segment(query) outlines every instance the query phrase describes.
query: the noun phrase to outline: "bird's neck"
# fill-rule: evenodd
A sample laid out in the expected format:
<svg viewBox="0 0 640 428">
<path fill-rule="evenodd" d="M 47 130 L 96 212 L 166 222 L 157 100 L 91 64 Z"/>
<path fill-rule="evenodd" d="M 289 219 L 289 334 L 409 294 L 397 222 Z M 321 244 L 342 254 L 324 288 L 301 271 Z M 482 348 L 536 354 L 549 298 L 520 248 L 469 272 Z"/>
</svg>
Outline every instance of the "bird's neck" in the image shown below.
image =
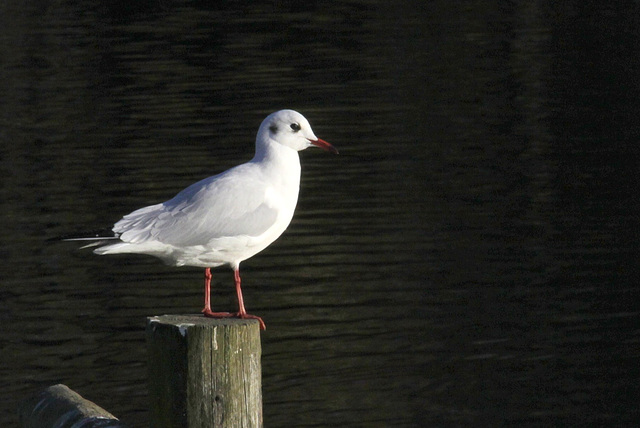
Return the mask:
<svg viewBox="0 0 640 428">
<path fill-rule="evenodd" d="M 294 179 L 299 183 L 300 171 L 301 170 L 299 156 L 297 151 L 278 143 L 270 141 L 260 147 L 256 147 L 256 152 L 252 162 L 260 164 L 264 171 L 268 173 L 273 173 L 274 176 L 285 177 L 290 177 Z"/>
</svg>

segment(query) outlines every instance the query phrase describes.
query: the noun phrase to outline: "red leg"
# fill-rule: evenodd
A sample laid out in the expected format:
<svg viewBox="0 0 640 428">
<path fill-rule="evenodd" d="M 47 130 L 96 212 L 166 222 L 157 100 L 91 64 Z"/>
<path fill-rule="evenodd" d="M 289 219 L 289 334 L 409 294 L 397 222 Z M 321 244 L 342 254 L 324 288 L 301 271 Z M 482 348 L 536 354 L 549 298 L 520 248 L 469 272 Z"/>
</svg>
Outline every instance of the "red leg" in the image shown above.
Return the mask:
<svg viewBox="0 0 640 428">
<path fill-rule="evenodd" d="M 241 287 L 241 280 L 238 267 L 234 271 L 234 277 L 238 302 L 239 310 L 237 314 L 238 317 L 244 319 L 256 319 L 260 322 L 260 327 L 262 330 L 266 330 L 266 325 L 260 317 L 253 315 L 247 313 L 244 305 L 242 292 Z"/>
<path fill-rule="evenodd" d="M 211 312 L 210 299 L 210 284 L 212 276 L 210 270 L 210 268 L 205 268 L 204 279 L 204 308 L 202 312 Z"/>
<path fill-rule="evenodd" d="M 212 276 L 210 270 L 211 269 L 206 267 L 204 277 L 204 308 L 201 312 L 207 317 L 218 318 L 222 318 L 234 316 L 234 314 L 226 312 L 212 312 L 210 304 L 210 285 Z"/>
</svg>

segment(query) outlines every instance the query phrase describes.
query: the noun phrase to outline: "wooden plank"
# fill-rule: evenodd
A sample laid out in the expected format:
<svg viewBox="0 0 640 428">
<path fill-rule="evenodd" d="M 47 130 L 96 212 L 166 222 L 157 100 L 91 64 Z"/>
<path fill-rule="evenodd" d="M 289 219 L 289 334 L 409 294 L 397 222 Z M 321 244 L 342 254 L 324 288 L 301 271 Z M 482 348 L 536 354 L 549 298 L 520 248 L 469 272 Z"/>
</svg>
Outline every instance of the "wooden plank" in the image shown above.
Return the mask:
<svg viewBox="0 0 640 428">
<path fill-rule="evenodd" d="M 261 349 L 259 324 L 257 320 L 245 320 L 233 318 L 221 319 L 206 318 L 200 315 L 165 315 L 147 319 L 147 338 L 149 358 L 149 388 L 151 407 L 151 426 L 158 428 L 179 427 L 197 428 L 224 427 L 262 427 L 261 364 Z"/>
</svg>

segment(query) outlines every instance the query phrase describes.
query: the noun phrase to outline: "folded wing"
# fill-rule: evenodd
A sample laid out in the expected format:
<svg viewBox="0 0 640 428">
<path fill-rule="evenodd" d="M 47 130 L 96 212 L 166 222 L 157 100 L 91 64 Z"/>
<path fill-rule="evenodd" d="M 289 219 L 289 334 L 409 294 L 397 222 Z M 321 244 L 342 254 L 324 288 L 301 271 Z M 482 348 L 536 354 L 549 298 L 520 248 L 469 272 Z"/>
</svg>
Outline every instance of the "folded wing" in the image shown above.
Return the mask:
<svg viewBox="0 0 640 428">
<path fill-rule="evenodd" d="M 112 228 L 122 241 L 134 244 L 155 241 L 170 245 L 189 247 L 199 245 L 205 245 L 212 240 L 224 237 L 248 236 L 253 237 L 261 235 L 274 225 L 277 219 L 278 211 L 266 196 L 269 191 L 259 174 L 244 174 L 239 166 L 219 175 L 208 178 L 192 185 L 181 192 L 169 201 L 137 210 L 125 216 Z M 241 166 L 246 168 L 252 166 L 246 164 Z"/>
</svg>

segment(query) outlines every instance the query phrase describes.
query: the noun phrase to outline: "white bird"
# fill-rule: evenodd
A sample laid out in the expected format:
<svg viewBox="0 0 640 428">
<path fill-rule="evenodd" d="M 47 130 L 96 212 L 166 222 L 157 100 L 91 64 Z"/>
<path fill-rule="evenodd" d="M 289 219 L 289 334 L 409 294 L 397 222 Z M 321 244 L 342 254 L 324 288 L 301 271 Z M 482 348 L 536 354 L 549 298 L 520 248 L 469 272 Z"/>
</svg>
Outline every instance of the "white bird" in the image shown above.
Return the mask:
<svg viewBox="0 0 640 428">
<path fill-rule="evenodd" d="M 313 145 L 337 154 L 337 150 L 329 143 L 316 137 L 305 117 L 293 110 L 281 110 L 269 115 L 261 124 L 256 137 L 255 156 L 250 161 L 191 185 L 166 202 L 139 209 L 125 216 L 112 227 L 115 236 L 68 239 L 97 241 L 87 246 L 100 246 L 93 251 L 98 255 L 129 253 L 152 255 L 173 266 L 205 267 L 204 315 L 208 317 L 233 317 L 257 319 L 264 331 L 265 325 L 261 318 L 247 313 L 243 300 L 239 270 L 240 263 L 266 248 L 286 230 L 293 216 L 299 193 L 301 167 L 298 152 Z M 211 268 L 227 264 L 233 269 L 238 303 L 238 312 L 212 312 L 210 301 Z"/>
</svg>

